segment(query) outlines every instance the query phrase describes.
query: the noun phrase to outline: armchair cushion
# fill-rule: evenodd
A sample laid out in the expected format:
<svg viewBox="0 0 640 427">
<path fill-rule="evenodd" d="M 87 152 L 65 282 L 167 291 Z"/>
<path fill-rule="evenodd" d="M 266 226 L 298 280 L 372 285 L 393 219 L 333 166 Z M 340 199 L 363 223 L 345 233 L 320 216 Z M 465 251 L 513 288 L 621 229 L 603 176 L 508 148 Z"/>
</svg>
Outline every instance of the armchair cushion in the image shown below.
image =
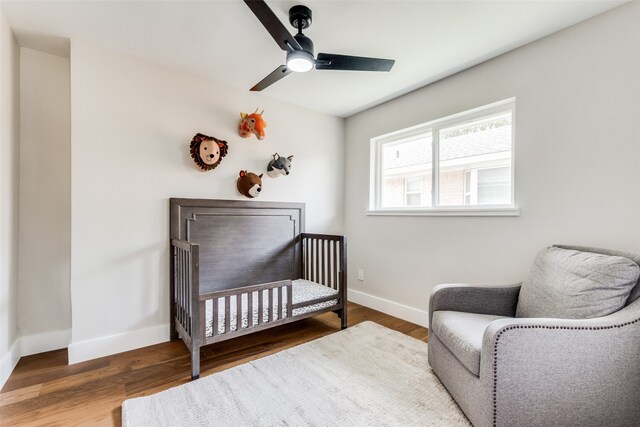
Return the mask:
<svg viewBox="0 0 640 427">
<path fill-rule="evenodd" d="M 544 249 L 538 254 L 528 277 L 524 280 L 520 293 L 515 317 L 559 318 L 568 319 L 586 319 L 606 316 L 623 308 L 640 275 L 640 266 L 626 257 L 607 255 L 552 247 Z"/>
<path fill-rule="evenodd" d="M 490 323 L 496 320 L 509 318 L 504 316 L 480 314 L 452 311 L 434 311 L 432 321 L 431 330 L 440 340 L 467 369 L 477 376 L 479 375 L 480 365 L 480 358 L 483 340 L 483 334 Z"/>
</svg>

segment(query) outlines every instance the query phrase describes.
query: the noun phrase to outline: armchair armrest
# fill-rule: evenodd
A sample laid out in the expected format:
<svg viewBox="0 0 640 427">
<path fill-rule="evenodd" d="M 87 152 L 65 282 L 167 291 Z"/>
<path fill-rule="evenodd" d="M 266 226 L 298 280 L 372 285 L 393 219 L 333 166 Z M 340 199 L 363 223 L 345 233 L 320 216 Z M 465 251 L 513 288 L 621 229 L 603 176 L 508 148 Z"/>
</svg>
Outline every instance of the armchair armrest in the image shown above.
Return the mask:
<svg viewBox="0 0 640 427">
<path fill-rule="evenodd" d="M 462 284 L 443 284 L 435 287 L 432 292 L 429 304 L 429 325 L 431 325 L 432 316 L 434 311 L 442 310 L 459 311 L 471 313 L 496 315 L 513 317 L 515 314 L 521 284 L 506 286 L 496 286 L 492 287 L 480 286 L 474 286 Z"/>
<path fill-rule="evenodd" d="M 534 418 L 538 425 L 636 425 L 640 417 L 638 398 L 640 391 L 640 299 L 614 314 L 594 319 L 569 319 L 525 318 L 503 319 L 492 322 L 485 331 L 483 338 L 480 377 L 491 389 L 494 425 L 525 425 Z"/>
</svg>

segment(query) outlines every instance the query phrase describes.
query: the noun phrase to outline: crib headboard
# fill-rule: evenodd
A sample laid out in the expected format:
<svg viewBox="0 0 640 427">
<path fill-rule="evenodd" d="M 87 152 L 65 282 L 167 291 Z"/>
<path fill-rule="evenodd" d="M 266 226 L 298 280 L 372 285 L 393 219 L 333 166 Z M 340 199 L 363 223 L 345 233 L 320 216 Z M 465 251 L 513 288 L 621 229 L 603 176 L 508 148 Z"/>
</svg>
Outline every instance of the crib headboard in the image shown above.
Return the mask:
<svg viewBox="0 0 640 427">
<path fill-rule="evenodd" d="M 200 245 L 200 294 L 209 292 L 288 279 L 296 279 L 301 277 L 301 244 L 300 233 L 304 232 L 305 205 L 301 203 L 267 202 L 171 198 L 170 203 L 170 239 L 179 239 Z"/>
</svg>

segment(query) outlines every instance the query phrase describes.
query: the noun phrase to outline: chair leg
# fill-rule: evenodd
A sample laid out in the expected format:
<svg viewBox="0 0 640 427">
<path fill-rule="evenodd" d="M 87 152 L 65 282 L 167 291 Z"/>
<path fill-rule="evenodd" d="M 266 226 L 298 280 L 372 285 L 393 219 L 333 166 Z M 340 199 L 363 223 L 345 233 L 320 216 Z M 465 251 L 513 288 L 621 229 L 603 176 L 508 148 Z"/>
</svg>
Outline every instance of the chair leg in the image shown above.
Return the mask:
<svg viewBox="0 0 640 427">
<path fill-rule="evenodd" d="M 200 376 L 200 349 L 201 348 L 197 347 L 191 350 L 191 379 L 194 380 L 198 379 Z"/>
</svg>

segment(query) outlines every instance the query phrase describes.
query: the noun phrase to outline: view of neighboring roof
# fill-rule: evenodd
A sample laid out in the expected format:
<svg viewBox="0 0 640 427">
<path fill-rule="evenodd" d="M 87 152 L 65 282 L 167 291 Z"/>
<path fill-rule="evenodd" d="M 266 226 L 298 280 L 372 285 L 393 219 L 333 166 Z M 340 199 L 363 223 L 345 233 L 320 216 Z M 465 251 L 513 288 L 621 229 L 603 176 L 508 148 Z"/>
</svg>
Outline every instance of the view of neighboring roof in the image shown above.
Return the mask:
<svg viewBox="0 0 640 427">
<path fill-rule="evenodd" d="M 444 161 L 507 151 L 511 150 L 511 138 L 512 132 L 511 115 L 494 117 L 489 121 L 475 122 L 471 124 L 445 129 L 440 132 L 440 160 Z M 428 134 L 417 139 L 397 144 L 388 144 L 383 149 L 383 169 L 387 170 L 432 163 L 431 135 Z"/>
</svg>

